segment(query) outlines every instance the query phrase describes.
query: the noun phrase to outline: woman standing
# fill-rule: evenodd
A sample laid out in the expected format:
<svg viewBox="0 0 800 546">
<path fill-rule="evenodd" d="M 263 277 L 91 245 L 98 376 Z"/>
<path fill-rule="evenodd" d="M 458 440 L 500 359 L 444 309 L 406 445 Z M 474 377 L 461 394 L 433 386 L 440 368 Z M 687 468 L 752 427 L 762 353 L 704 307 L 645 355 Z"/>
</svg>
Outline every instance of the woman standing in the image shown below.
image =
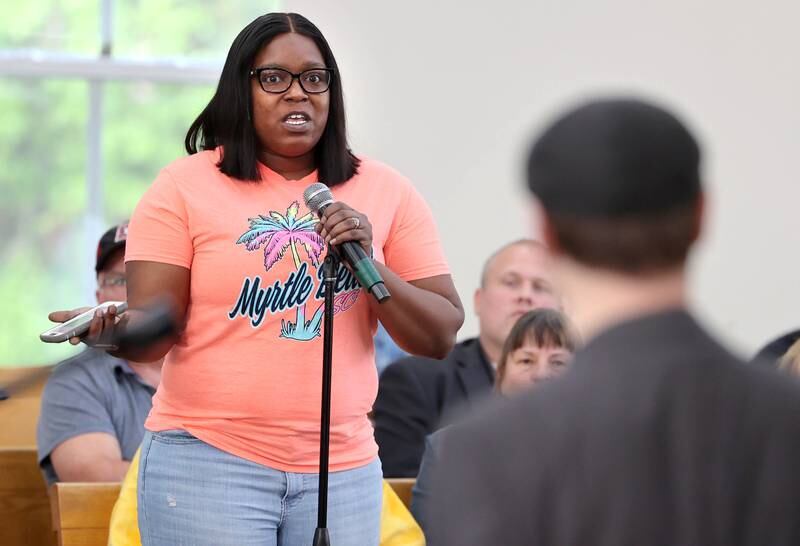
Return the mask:
<svg viewBox="0 0 800 546">
<path fill-rule="evenodd" d="M 215 95 L 187 133 L 186 148 L 190 155 L 165 167 L 141 200 L 131 220 L 126 257 L 130 311 L 126 320 L 115 326 L 114 311 L 94 321 L 88 342 L 104 337 L 106 329 L 132 327 L 148 304 L 167 297 L 184 329 L 177 339 L 123 356 L 143 361 L 167 356 L 142 447 L 139 482 L 139 519 L 144 545 L 203 544 L 273 544 L 289 546 L 310 544 L 316 527 L 322 339 L 320 332 L 323 296 L 320 275 L 327 246 L 355 240 L 371 254 L 393 298 L 380 306 L 360 288 L 348 269 L 340 267 L 336 285 L 328 522 L 332 545 L 377 545 L 381 504 L 381 469 L 368 415 L 378 387 L 372 338 L 378 319 L 402 348 L 412 353 L 441 358 L 449 352 L 464 313 L 447 266 L 430 209 L 406 179 L 383 164 L 353 155 L 347 146 L 341 79 L 334 56 L 320 31 L 301 15 L 272 13 L 258 18 L 241 31 L 230 48 Z M 318 222 L 302 202 L 303 190 L 317 180 L 329 186 L 337 200 Z"/>
</svg>

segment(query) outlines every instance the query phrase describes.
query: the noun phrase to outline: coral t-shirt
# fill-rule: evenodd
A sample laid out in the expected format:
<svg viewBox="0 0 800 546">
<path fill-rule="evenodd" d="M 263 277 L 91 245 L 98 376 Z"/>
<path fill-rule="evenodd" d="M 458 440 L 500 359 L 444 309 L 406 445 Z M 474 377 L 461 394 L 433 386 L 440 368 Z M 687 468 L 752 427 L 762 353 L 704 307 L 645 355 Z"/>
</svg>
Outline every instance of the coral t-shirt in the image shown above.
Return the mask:
<svg viewBox="0 0 800 546">
<path fill-rule="evenodd" d="M 318 472 L 322 355 L 322 264 L 326 245 L 313 229 L 316 220 L 301 198 L 305 188 L 316 181 L 316 172 L 300 180 L 287 180 L 260 164 L 261 182 L 235 180 L 218 171 L 219 152 L 214 149 L 180 159 L 163 169 L 137 205 L 129 226 L 125 261 L 150 261 L 190 268 L 191 284 L 185 331 L 166 357 L 161 380 L 146 427 L 152 431 L 180 428 L 227 452 L 287 472 Z M 367 297 L 350 272 L 341 265 L 336 282 L 332 390 L 330 470 L 352 469 L 372 461 L 378 453 L 368 416 L 378 389 L 372 337 L 377 323 Z M 408 180 L 384 164 L 364 158 L 355 177 L 332 189 L 334 197 L 367 215 L 373 227 L 373 256 L 407 281 L 450 273 L 430 209 Z"/>
</svg>

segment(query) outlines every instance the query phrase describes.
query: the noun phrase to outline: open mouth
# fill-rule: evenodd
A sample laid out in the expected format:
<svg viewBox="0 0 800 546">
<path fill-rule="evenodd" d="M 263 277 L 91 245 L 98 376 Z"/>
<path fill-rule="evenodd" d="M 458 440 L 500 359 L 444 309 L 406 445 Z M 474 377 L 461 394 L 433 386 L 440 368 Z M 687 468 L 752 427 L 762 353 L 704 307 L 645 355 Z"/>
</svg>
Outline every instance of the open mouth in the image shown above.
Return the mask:
<svg viewBox="0 0 800 546">
<path fill-rule="evenodd" d="M 305 126 L 311 121 L 308 115 L 301 113 L 290 113 L 283 119 L 283 123 L 288 126 L 293 127 L 299 128 Z"/>
</svg>

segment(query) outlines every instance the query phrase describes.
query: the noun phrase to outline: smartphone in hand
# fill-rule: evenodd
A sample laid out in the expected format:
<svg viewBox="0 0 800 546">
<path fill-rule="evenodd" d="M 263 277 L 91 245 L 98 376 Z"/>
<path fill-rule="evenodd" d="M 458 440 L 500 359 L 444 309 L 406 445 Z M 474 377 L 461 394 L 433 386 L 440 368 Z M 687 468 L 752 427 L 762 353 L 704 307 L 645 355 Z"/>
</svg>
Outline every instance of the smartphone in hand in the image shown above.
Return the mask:
<svg viewBox="0 0 800 546">
<path fill-rule="evenodd" d="M 97 310 L 106 310 L 111 306 L 115 306 L 118 315 L 127 310 L 127 302 L 115 301 L 110 301 L 99 305 L 82 313 L 63 323 L 61 323 L 40 334 L 41 341 L 49 343 L 61 343 L 73 337 L 79 337 L 87 332 Z"/>
</svg>

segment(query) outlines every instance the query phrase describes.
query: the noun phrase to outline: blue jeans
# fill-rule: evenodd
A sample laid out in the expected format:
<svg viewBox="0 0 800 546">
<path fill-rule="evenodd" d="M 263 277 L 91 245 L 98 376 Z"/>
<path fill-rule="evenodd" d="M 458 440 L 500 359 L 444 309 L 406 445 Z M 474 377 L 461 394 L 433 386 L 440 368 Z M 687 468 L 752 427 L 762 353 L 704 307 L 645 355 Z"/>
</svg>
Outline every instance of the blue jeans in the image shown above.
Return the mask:
<svg viewBox="0 0 800 546">
<path fill-rule="evenodd" d="M 318 474 L 281 472 L 214 448 L 184 431 L 173 430 L 154 433 L 146 432 L 142 445 L 138 487 L 138 515 L 143 546 L 207 545 L 212 546 L 310 546 L 317 526 Z M 362 467 L 329 474 L 328 513 L 327 525 L 333 546 L 378 546 L 382 500 L 382 477 L 380 461 L 376 460 Z"/>
</svg>

